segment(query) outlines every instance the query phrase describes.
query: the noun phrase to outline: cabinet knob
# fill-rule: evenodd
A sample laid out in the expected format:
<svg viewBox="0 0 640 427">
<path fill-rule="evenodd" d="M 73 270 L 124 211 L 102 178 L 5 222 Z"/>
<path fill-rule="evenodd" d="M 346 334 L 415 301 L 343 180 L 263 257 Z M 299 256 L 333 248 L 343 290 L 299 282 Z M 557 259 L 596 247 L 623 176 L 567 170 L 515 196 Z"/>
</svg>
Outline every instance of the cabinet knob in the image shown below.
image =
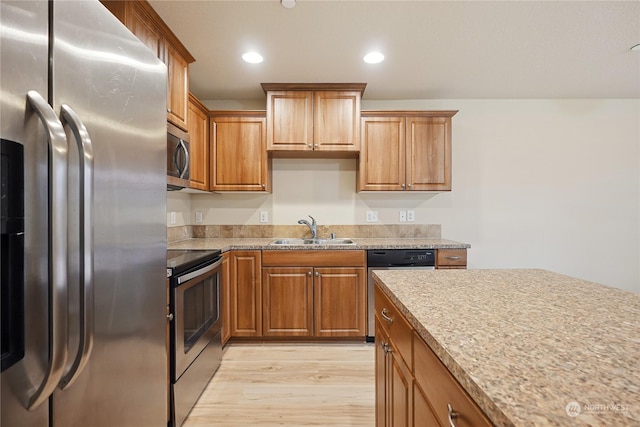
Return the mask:
<svg viewBox="0 0 640 427">
<path fill-rule="evenodd" d="M 319 272 L 316 271 L 315 274 L 316 277 L 319 277 Z"/>
<path fill-rule="evenodd" d="M 404 190 L 405 187 L 405 183 L 402 183 L 401 186 Z"/>
<path fill-rule="evenodd" d="M 306 274 L 308 274 L 308 276 L 312 276 L 312 272 L 310 271 Z"/>
<path fill-rule="evenodd" d="M 314 148 L 318 148 L 319 147 L 318 144 L 314 144 Z"/>
<path fill-rule="evenodd" d="M 448 416 L 449 426 L 452 427 L 456 427 L 456 426 L 453 420 L 458 417 L 458 413 L 455 411 L 450 403 L 448 403 L 447 406 L 448 412 Z"/>
<path fill-rule="evenodd" d="M 171 113 L 171 109 L 169 108 L 167 108 L 167 113 Z"/>
<path fill-rule="evenodd" d="M 412 184 L 408 184 L 408 188 L 411 188 L 412 186 Z"/>
<path fill-rule="evenodd" d="M 169 313 L 168 315 L 167 313 L 167 318 L 169 321 L 173 321 L 174 317 L 174 314 L 173 313 Z"/>
<path fill-rule="evenodd" d="M 312 148 L 312 144 L 306 144 L 308 148 Z"/>
<path fill-rule="evenodd" d="M 393 323 L 393 318 L 389 317 L 388 314 L 386 307 L 381 310 L 381 315 L 387 322 L 392 323 Z"/>
<path fill-rule="evenodd" d="M 265 184 L 261 184 L 261 186 L 264 190 L 265 187 Z"/>
</svg>

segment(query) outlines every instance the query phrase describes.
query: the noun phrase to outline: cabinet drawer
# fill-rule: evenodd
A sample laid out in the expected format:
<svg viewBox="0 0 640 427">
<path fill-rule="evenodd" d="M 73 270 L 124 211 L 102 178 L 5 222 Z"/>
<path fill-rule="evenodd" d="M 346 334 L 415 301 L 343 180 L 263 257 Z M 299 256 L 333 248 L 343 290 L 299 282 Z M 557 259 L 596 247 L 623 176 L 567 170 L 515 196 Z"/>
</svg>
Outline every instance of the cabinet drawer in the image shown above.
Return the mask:
<svg viewBox="0 0 640 427">
<path fill-rule="evenodd" d="M 388 335 L 394 346 L 409 367 L 412 367 L 412 327 L 394 305 L 377 285 L 375 288 L 375 315 L 379 320 L 381 325 Z"/>
<path fill-rule="evenodd" d="M 363 250 L 262 250 L 262 266 L 298 266 L 321 267 L 334 267 L 338 266 L 357 267 L 364 267 L 366 264 L 366 252 Z"/>
<path fill-rule="evenodd" d="M 456 414 L 454 422 L 457 427 L 470 426 L 493 426 L 481 410 L 442 363 L 435 354 L 415 331 L 413 335 L 414 367 L 414 375 L 417 383 L 440 421 L 444 425 L 449 425 L 448 414 L 448 405 L 450 404 Z"/>
<path fill-rule="evenodd" d="M 466 267 L 467 263 L 467 249 L 438 249 L 436 257 L 436 264 L 437 268 L 446 267 L 455 267 L 462 268 Z"/>
</svg>

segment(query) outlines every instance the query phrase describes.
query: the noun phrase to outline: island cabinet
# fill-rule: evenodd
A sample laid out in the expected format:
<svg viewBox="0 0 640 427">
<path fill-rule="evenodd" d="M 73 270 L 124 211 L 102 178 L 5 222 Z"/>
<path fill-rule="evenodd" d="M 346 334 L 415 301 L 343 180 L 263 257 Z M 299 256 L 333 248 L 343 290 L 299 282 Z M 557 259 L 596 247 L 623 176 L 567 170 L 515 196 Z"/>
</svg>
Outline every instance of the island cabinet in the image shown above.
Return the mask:
<svg viewBox="0 0 640 427">
<path fill-rule="evenodd" d="M 425 426 L 488 427 L 492 424 L 411 325 L 405 317 L 380 288 L 377 284 L 375 290 L 375 308 L 376 338 L 375 361 L 376 395 L 376 427 Z"/>
<path fill-rule="evenodd" d="M 357 184 L 357 191 L 444 191 L 451 190 L 451 118 L 458 111 L 362 111 L 361 125 L 362 145 L 358 163 Z"/>
<path fill-rule="evenodd" d="M 196 189 L 207 191 L 209 190 L 209 127 L 208 110 L 194 95 L 190 93 L 188 107 L 188 128 L 190 148 L 190 187 Z"/>
<path fill-rule="evenodd" d="M 289 251 L 274 250 L 263 252 L 262 286 L 262 313 L 263 337 L 364 337 L 366 333 L 366 283 L 365 252 L 360 250 L 334 251 L 323 250 L 307 251 L 299 250 Z"/>
<path fill-rule="evenodd" d="M 210 116 L 210 149 L 211 154 L 210 177 L 210 191 L 238 191 L 269 192 L 271 188 L 271 159 L 267 157 L 266 144 L 266 120 L 264 111 L 211 111 Z"/>
<path fill-rule="evenodd" d="M 127 1 L 111 0 L 101 0 L 102 4 L 115 16 L 135 35 L 167 65 L 168 72 L 167 93 L 167 120 L 188 132 L 187 125 L 189 79 L 188 68 L 189 64 L 195 61 L 193 57 L 146 0 L 131 0 Z"/>
<path fill-rule="evenodd" d="M 356 156 L 360 149 L 360 106 L 365 84 L 274 84 L 262 83 L 267 96 L 267 148 L 272 155 L 304 153 L 313 154 L 330 153 Z"/>
<path fill-rule="evenodd" d="M 259 337 L 262 333 L 262 295 L 261 272 L 262 259 L 260 250 L 250 250 L 246 251 L 231 251 L 230 256 L 230 311 L 230 337 Z"/>
</svg>

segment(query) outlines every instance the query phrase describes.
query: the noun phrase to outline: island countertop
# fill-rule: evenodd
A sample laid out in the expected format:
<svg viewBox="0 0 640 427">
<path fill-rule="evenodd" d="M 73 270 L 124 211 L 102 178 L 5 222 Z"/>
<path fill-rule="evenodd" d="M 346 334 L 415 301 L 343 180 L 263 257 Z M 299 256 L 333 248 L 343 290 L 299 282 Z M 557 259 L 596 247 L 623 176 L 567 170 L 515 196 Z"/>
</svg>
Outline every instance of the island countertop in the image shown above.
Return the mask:
<svg viewBox="0 0 640 427">
<path fill-rule="evenodd" d="M 640 295 L 543 270 L 483 270 L 389 271 L 378 270 L 374 272 L 378 284 L 479 406 L 497 426 L 640 426 Z"/>
</svg>

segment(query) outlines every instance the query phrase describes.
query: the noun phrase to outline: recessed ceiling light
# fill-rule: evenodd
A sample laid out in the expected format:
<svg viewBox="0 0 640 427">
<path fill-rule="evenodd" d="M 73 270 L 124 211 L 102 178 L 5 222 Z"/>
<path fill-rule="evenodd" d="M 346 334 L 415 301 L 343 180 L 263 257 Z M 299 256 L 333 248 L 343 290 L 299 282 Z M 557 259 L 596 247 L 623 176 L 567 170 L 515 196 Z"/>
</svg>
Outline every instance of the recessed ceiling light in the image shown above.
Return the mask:
<svg viewBox="0 0 640 427">
<path fill-rule="evenodd" d="M 259 54 L 256 52 L 248 52 L 242 55 L 242 59 L 246 62 L 251 63 L 260 63 L 263 61 L 263 57 Z"/>
<path fill-rule="evenodd" d="M 296 0 L 281 0 L 281 3 L 283 7 L 288 8 L 292 8 L 296 6 Z"/>
<path fill-rule="evenodd" d="M 633 51 L 637 51 L 640 52 L 640 44 L 637 44 L 631 47 L 632 52 Z"/>
<path fill-rule="evenodd" d="M 384 56 L 382 53 L 378 52 L 371 52 L 366 55 L 363 58 L 366 63 L 373 64 L 379 63 L 383 61 L 384 60 Z"/>
</svg>

